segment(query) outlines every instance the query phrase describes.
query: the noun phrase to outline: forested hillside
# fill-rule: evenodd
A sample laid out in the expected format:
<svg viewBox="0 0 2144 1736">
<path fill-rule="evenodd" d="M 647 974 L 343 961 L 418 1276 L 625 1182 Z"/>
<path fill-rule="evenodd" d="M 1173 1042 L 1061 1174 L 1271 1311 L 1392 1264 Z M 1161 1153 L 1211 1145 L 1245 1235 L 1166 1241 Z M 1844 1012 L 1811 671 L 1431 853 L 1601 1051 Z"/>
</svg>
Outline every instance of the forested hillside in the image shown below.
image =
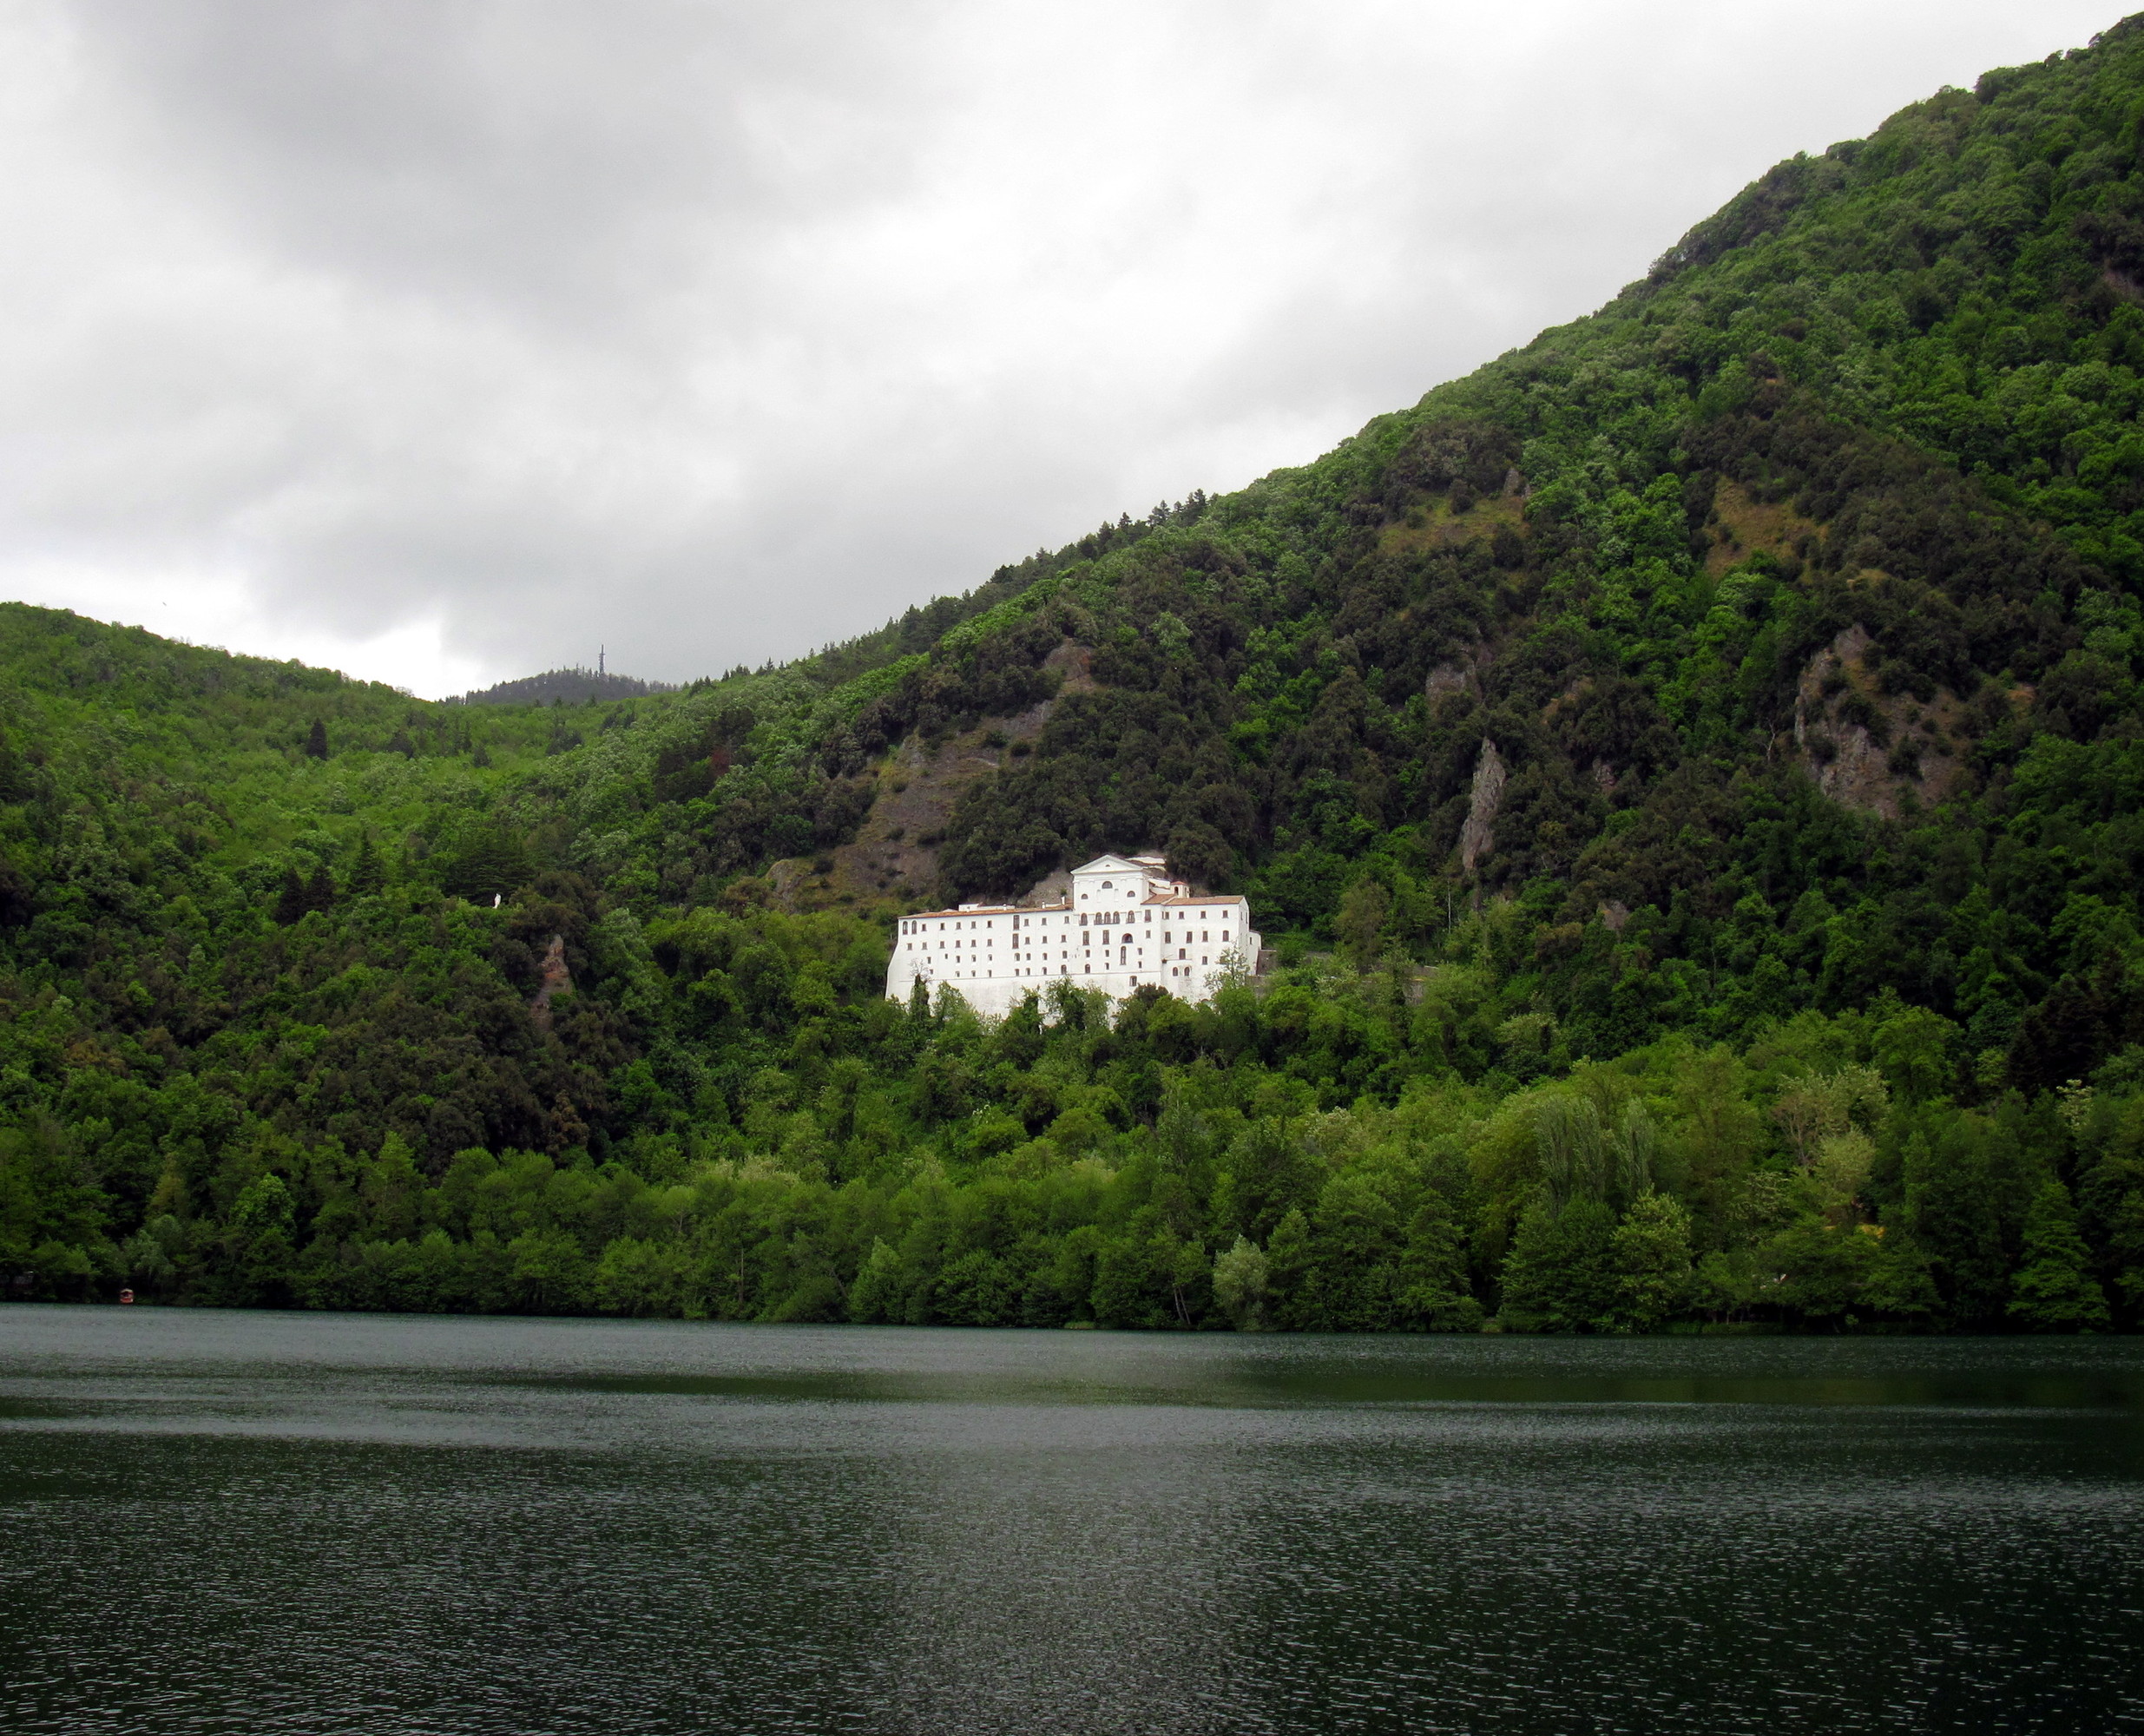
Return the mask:
<svg viewBox="0 0 2144 1736">
<path fill-rule="evenodd" d="M 549 670 L 536 675 L 503 682 L 462 695 L 461 703 L 475 705 L 584 704 L 598 700 L 628 699 L 674 690 L 669 685 L 578 667 L 569 669 Z"/>
<path fill-rule="evenodd" d="M 1047 1325 L 1628 1331 L 1705 1323 L 1896 1330 L 2133 1330 L 2144 1317 L 2144 22 L 2073 53 L 1936 95 L 1861 140 L 1779 165 L 1608 306 L 1237 494 L 1154 509 L 801 662 L 602 704 L 452 707 L 24 608 L 0 608 L 0 1275 L 19 1298 L 142 1295 L 177 1301 Z M 1067 990 L 990 1026 L 957 1001 L 896 1007 L 878 996 L 892 916 L 949 897 L 1009 893 L 1098 850 L 1154 847 L 1198 881 L 1246 891 L 1280 968 L 1194 1009 L 1146 990 L 1119 1011 Z"/>
</svg>

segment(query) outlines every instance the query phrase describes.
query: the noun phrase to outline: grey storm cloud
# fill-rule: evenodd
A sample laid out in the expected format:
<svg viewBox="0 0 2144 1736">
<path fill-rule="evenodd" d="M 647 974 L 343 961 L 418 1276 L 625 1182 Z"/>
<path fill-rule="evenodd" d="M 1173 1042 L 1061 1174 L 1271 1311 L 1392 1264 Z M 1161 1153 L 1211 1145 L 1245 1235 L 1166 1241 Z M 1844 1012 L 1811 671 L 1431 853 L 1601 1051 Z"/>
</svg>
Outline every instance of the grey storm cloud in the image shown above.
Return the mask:
<svg viewBox="0 0 2144 1736">
<path fill-rule="evenodd" d="M 0 14 L 0 593 L 246 648 L 329 661 L 431 691 L 610 652 L 611 667 L 674 680 L 811 649 L 1128 510 L 1309 458 L 1365 420 L 1600 302 L 1772 161 L 1859 133 L 1940 84 L 2082 43 L 2114 15 L 2062 0 L 1444 4 L 1382 0 L 746 4 L 531 0 L 22 1 Z"/>
</svg>

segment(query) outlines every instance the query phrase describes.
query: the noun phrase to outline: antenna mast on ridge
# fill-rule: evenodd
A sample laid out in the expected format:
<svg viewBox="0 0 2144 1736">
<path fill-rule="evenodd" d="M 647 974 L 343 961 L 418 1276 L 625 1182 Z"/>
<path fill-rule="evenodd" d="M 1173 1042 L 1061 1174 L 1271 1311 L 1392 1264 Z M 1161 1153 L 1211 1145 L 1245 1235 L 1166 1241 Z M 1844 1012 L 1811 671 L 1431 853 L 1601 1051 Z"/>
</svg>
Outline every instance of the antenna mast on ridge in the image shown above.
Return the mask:
<svg viewBox="0 0 2144 1736">
<path fill-rule="evenodd" d="M 599 645 L 599 681 L 604 677 L 605 658 L 608 646 Z"/>
</svg>

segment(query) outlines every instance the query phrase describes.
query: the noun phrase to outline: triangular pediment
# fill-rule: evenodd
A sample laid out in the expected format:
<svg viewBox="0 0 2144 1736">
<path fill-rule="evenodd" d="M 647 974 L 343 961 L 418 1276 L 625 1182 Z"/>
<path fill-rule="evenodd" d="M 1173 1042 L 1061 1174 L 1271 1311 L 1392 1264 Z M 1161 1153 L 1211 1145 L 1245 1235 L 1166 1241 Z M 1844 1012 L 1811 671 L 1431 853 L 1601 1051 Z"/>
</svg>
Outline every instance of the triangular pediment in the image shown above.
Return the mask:
<svg viewBox="0 0 2144 1736">
<path fill-rule="evenodd" d="M 1143 874 L 1148 871 L 1141 865 L 1128 858 L 1113 854 L 1106 854 L 1071 871 L 1074 874 L 1108 873 Z"/>
</svg>

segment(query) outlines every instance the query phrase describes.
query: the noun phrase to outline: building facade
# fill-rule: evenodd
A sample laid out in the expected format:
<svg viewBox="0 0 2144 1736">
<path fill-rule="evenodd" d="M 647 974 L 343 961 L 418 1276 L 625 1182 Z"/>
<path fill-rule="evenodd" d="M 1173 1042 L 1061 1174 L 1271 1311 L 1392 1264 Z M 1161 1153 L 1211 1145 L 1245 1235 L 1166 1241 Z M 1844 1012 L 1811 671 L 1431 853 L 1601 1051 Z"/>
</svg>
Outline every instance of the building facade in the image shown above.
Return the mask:
<svg viewBox="0 0 2144 1736">
<path fill-rule="evenodd" d="M 1255 970 L 1262 941 L 1251 929 L 1247 902 L 1240 897 L 1194 897 L 1186 883 L 1170 878 L 1164 858 L 1106 855 L 1072 871 L 1070 894 L 1059 903 L 1029 905 L 970 905 L 904 917 L 898 923 L 885 986 L 888 997 L 905 1001 L 918 981 L 934 996 L 939 983 L 950 983 L 979 1012 L 1000 1016 L 1055 981 L 1068 981 L 1122 998 L 1141 985 L 1152 983 L 1186 1001 L 1205 1001 L 1230 970 Z"/>
</svg>

